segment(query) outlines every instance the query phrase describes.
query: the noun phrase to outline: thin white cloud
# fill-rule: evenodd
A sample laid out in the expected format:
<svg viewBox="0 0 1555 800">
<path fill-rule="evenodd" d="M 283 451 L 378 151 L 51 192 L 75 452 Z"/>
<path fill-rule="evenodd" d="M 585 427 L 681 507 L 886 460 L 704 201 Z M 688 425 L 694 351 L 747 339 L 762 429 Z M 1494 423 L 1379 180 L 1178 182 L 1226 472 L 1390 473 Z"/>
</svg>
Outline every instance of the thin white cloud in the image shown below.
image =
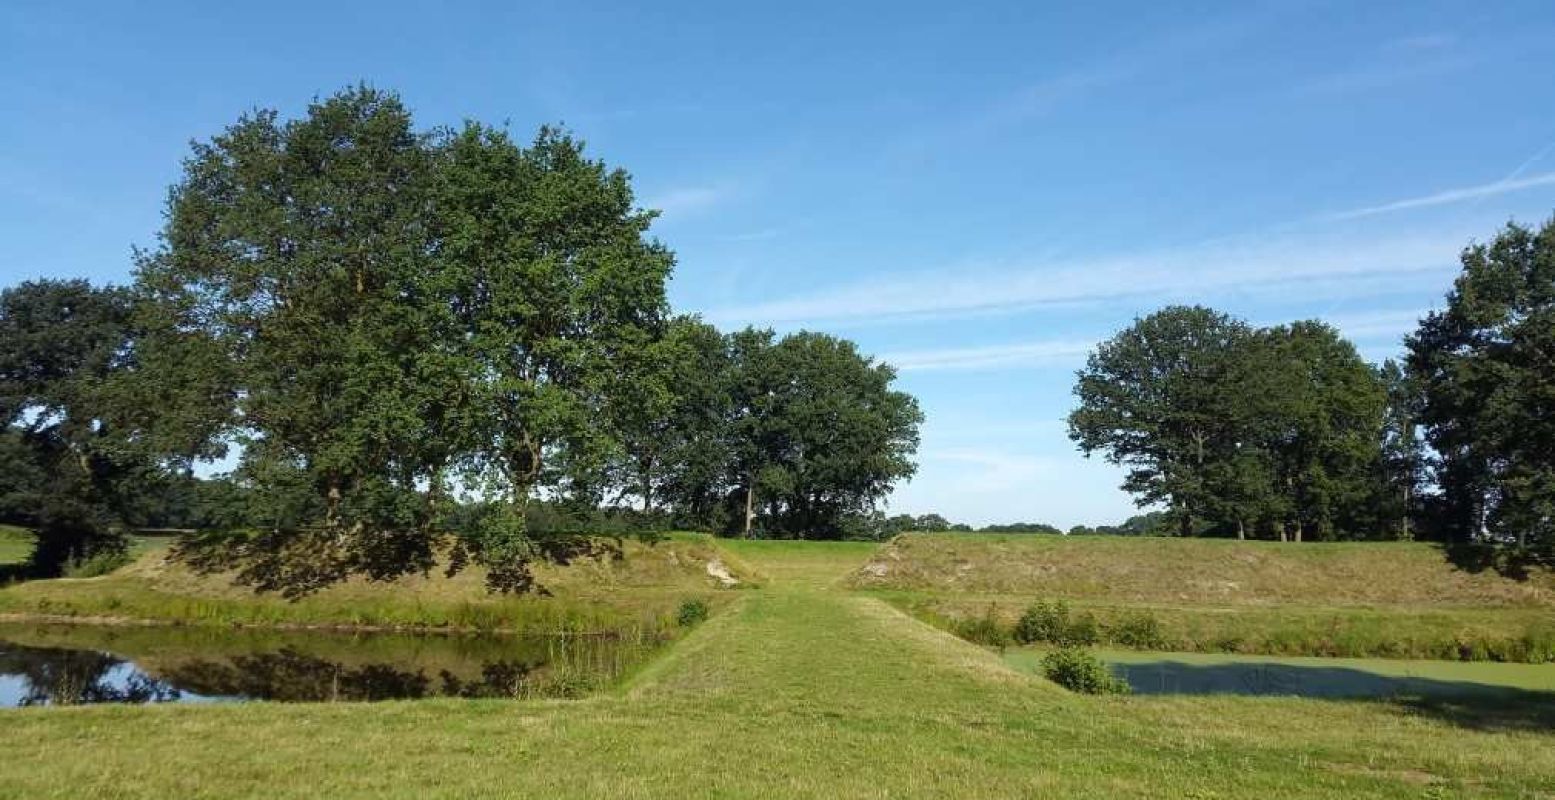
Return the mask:
<svg viewBox="0 0 1555 800">
<path fill-rule="evenodd" d="M 903 371 L 917 371 L 1022 367 L 1041 366 L 1074 361 L 1083 357 L 1093 346 L 1094 342 L 1075 340 L 1054 340 L 976 347 L 931 349 L 891 353 L 880 356 L 880 360 L 893 365 Z"/>
<path fill-rule="evenodd" d="M 728 199 L 730 192 L 723 187 L 711 186 L 690 186 L 670 189 L 653 196 L 645 203 L 646 207 L 659 210 L 666 217 L 677 217 L 708 209 Z"/>
<path fill-rule="evenodd" d="M 705 316 L 714 322 L 739 324 L 860 323 L 875 321 L 955 318 L 988 313 L 1010 313 L 1048 306 L 1148 298 L 1153 302 L 1200 301 L 1218 297 L 1272 296 L 1281 300 L 1354 297 L 1361 294 L 1395 292 L 1406 277 L 1448 272 L 1456 267 L 1456 256 L 1469 236 L 1465 231 L 1443 231 L 1387 237 L 1368 232 L 1352 237 L 1246 238 L 1169 251 L 999 269 L 961 266 L 907 275 L 880 275 L 870 280 L 785 299 L 712 310 Z"/>
<path fill-rule="evenodd" d="M 967 147 L 968 143 L 1013 130 L 1110 89 L 1143 78 L 1159 80 L 1176 72 L 1182 63 L 1243 41 L 1256 30 L 1272 24 L 1277 15 L 1272 9 L 1260 9 L 1253 12 L 1186 26 L 1114 51 L 1103 51 L 1097 58 L 1042 77 L 978 104 L 942 109 L 935 122 L 923 127 L 893 132 L 889 142 L 879 150 L 889 158 L 917 158 L 938 153 L 948 146 Z"/>
<path fill-rule="evenodd" d="M 783 230 L 776 228 L 765 228 L 762 229 L 739 233 L 729 234 L 713 237 L 718 241 L 729 243 L 740 243 L 773 240 L 783 235 Z"/>
<path fill-rule="evenodd" d="M 1524 177 L 1513 177 L 1475 186 L 1457 188 L 1369 207 L 1355 209 L 1330 215 L 1326 219 L 1337 221 L 1354 219 L 1399 211 L 1452 204 L 1545 186 L 1555 185 L 1555 171 Z"/>
<path fill-rule="evenodd" d="M 1385 339 L 1399 339 L 1417 329 L 1420 321 L 1428 312 L 1424 309 L 1408 310 L 1381 310 L 1351 314 L 1326 316 L 1321 318 L 1339 330 L 1345 337 L 1354 341 Z"/>
<path fill-rule="evenodd" d="M 992 450 L 967 448 L 931 451 L 921 454 L 921 460 L 928 462 L 950 462 L 959 466 L 960 481 L 967 488 L 983 493 L 990 493 L 1031 487 L 1035 479 L 1056 468 L 1053 458 Z"/>
<path fill-rule="evenodd" d="M 927 349 L 883 354 L 878 359 L 891 364 L 903 372 L 922 371 L 1003 369 L 1028 368 L 1078 363 L 1094 349 L 1096 342 L 1087 340 L 1039 340 L 977 347 Z M 1416 328 L 1425 310 L 1380 310 L 1340 315 L 1315 315 L 1321 320 L 1335 327 L 1351 341 L 1374 342 L 1378 340 L 1399 339 Z M 1282 318 L 1262 321 L 1263 325 L 1283 324 L 1292 320 Z"/>
</svg>

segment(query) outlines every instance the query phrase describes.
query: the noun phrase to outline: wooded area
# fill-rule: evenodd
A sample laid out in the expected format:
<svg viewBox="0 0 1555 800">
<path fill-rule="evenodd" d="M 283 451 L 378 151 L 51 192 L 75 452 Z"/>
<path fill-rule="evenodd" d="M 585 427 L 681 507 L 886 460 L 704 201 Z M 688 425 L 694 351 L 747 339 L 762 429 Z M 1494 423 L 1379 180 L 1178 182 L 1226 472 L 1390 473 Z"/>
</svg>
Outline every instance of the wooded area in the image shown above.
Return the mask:
<svg viewBox="0 0 1555 800">
<path fill-rule="evenodd" d="M 1547 559 L 1555 552 L 1555 220 L 1536 230 L 1509 223 L 1489 244 L 1474 244 L 1463 251 L 1461 272 L 1442 309 L 1428 314 L 1406 341 L 1406 359 L 1370 366 L 1336 330 L 1316 320 L 1259 329 L 1208 308 L 1172 306 L 1143 318 L 1096 348 L 1077 378 L 1078 408 L 1069 416 L 1070 435 L 1085 453 L 1098 453 L 1129 470 L 1124 486 L 1142 506 L 1165 506 L 1180 535 L 1217 534 L 1287 540 L 1428 538 L 1459 544 L 1507 545 L 1520 558 Z"/>
<path fill-rule="evenodd" d="M 630 503 L 667 524 L 788 536 L 840 537 L 844 516 L 867 511 L 912 470 L 921 413 L 912 397 L 891 388 L 895 373 L 834 336 L 749 329 L 727 334 L 669 311 L 663 290 L 674 255 L 646 233 L 655 213 L 638 208 L 626 173 L 585 156 L 582 145 L 563 131 L 544 127 L 528 147 L 514 143 L 505 131 L 473 122 L 456 131 L 419 132 L 396 96 L 360 87 L 316 103 L 297 121 L 258 111 L 193 150 L 170 197 L 160 246 L 138 253 L 133 287 L 95 288 L 82 281 L 40 281 L 11 287 L 0 298 L 0 409 L 8 467 L 0 487 L 0 517 L 38 531 L 35 565 L 44 572 L 117 548 L 169 481 L 186 483 L 196 462 L 236 457 L 227 486 L 209 490 L 224 519 L 184 548 L 191 560 L 214 568 L 241 567 L 240 579 L 261 588 L 303 594 L 355 574 L 383 578 L 475 561 L 486 568 L 494 589 L 526 590 L 531 561 L 595 551 L 597 541 L 565 526 L 531 527 L 531 501 L 586 515 Z"/>
</svg>

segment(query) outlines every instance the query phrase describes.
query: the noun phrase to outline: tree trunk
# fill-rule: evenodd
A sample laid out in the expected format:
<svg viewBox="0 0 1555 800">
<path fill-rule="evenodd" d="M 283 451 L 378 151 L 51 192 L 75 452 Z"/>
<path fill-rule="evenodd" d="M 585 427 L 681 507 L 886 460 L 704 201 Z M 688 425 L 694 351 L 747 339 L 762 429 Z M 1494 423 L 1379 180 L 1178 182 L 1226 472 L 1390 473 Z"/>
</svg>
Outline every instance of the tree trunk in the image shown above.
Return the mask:
<svg viewBox="0 0 1555 800">
<path fill-rule="evenodd" d="M 1411 493 L 1410 487 L 1406 485 L 1402 492 L 1403 506 L 1400 521 L 1400 538 L 1403 540 L 1410 540 L 1413 538 L 1410 524 L 1410 515 Z"/>
<path fill-rule="evenodd" d="M 1303 541 L 1303 525 L 1298 521 L 1293 528 L 1293 541 L 1299 543 Z"/>
<path fill-rule="evenodd" d="M 1240 518 L 1237 519 L 1237 536 L 1238 540 L 1246 540 L 1245 522 Z"/>
<path fill-rule="evenodd" d="M 750 539 L 755 514 L 754 507 L 754 477 L 747 484 L 743 538 Z"/>
</svg>

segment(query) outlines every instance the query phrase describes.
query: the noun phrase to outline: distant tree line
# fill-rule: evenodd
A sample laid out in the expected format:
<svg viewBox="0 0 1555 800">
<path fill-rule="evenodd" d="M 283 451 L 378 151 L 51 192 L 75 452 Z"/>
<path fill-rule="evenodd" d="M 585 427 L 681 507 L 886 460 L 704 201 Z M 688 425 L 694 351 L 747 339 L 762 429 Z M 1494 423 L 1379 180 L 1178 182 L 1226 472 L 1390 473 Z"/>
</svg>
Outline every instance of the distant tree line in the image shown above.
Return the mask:
<svg viewBox="0 0 1555 800">
<path fill-rule="evenodd" d="M 847 519 L 846 532 L 847 538 L 879 540 L 910 532 L 959 532 L 1064 535 L 1065 531 L 1052 524 L 1036 522 L 992 523 L 976 527 L 965 523 L 955 523 L 936 513 L 918 515 L 902 514 L 887 516 L 879 512 Z M 1075 525 L 1067 531 L 1067 535 L 1170 535 L 1174 533 L 1164 512 L 1150 512 L 1132 517 L 1119 525 Z"/>
<path fill-rule="evenodd" d="M 259 588 L 304 593 L 357 574 L 377 579 L 474 562 L 486 567 L 493 589 L 524 590 L 535 558 L 565 559 L 597 546 L 562 523 L 535 530 L 533 508 L 596 519 L 605 508 L 670 524 L 750 535 L 842 537 L 847 519 L 869 514 L 894 483 L 913 474 L 921 413 L 913 397 L 891 388 L 896 374 L 842 339 L 814 332 L 724 331 L 670 312 L 664 294 L 674 255 L 647 232 L 656 213 L 637 208 L 627 173 L 590 158 L 569 134 L 546 127 L 525 146 L 500 129 L 473 122 L 453 130 L 417 131 L 399 98 L 364 86 L 316 102 L 297 120 L 258 110 L 193 150 L 170 194 L 159 246 L 136 254 L 133 286 L 98 288 L 81 281 L 36 281 L 5 289 L 0 302 L 0 519 L 38 531 L 38 568 L 47 571 L 124 545 L 124 532 L 179 504 L 188 523 L 217 530 L 182 551 L 201 567 L 239 569 L 240 579 Z M 236 458 L 225 481 L 191 483 L 197 464 Z"/>
<path fill-rule="evenodd" d="M 1336 330 L 1316 320 L 1259 328 L 1208 308 L 1173 306 L 1148 315 L 1098 346 L 1078 375 L 1075 393 L 1080 402 L 1069 418 L 1070 436 L 1086 454 L 1098 453 L 1128 470 L 1123 486 L 1141 506 L 1162 508 L 1178 534 L 1302 540 L 1432 538 L 1460 544 L 1503 545 L 1529 557 L 1548 558 L 1555 549 L 1555 227 L 1555 220 L 1536 230 L 1510 224 L 1488 244 L 1474 244 L 1461 253 L 1462 271 L 1442 310 L 1428 314 L 1406 342 L 1407 358 L 1373 367 Z"/>
</svg>

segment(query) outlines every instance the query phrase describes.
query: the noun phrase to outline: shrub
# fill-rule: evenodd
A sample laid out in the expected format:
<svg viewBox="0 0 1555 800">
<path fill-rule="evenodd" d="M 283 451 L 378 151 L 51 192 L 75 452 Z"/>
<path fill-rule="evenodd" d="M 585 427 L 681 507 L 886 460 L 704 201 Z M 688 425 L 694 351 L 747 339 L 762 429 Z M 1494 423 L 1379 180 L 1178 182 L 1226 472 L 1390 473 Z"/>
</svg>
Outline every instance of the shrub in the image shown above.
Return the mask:
<svg viewBox="0 0 1555 800">
<path fill-rule="evenodd" d="M 1106 665 L 1088 652 L 1073 648 L 1064 648 L 1048 654 L 1041 661 L 1045 677 L 1071 691 L 1088 694 L 1122 694 L 1130 692 L 1130 687 L 1125 681 L 1114 675 Z"/>
<path fill-rule="evenodd" d="M 1158 621 L 1148 613 L 1130 614 L 1113 626 L 1110 636 L 1113 641 L 1126 647 L 1149 650 L 1164 649 L 1166 645 L 1166 638 Z"/>
<path fill-rule="evenodd" d="M 1068 620 L 1069 614 L 1067 606 L 1062 600 L 1053 603 L 1039 602 L 1029 606 L 1019 619 L 1013 631 L 1013 637 L 1016 642 L 1022 644 L 1058 641 L 1063 635 L 1069 624 Z"/>
<path fill-rule="evenodd" d="M 1010 634 L 1000 622 L 994 608 L 991 604 L 982 616 L 960 619 L 954 622 L 954 634 L 973 643 L 1002 649 L 1010 643 Z"/>
<path fill-rule="evenodd" d="M 1086 613 L 1075 618 L 1069 622 L 1055 642 L 1062 647 L 1084 647 L 1093 646 L 1100 641 L 1100 627 L 1092 614 Z"/>
<path fill-rule="evenodd" d="M 709 608 L 706 602 L 699 598 L 690 598 L 681 602 L 677 614 L 677 623 L 683 627 L 690 627 L 706 620 L 709 615 Z"/>
<path fill-rule="evenodd" d="M 64 572 L 64 577 L 75 578 L 86 578 L 97 577 L 109 574 L 124 566 L 128 565 L 133 560 L 129 554 L 122 550 L 113 550 L 100 552 L 84 560 L 67 567 Z"/>
<path fill-rule="evenodd" d="M 1027 608 L 1013 630 L 1013 638 L 1017 643 L 1026 644 L 1049 642 L 1065 647 L 1095 645 L 1100 639 L 1100 628 L 1094 617 L 1088 613 L 1072 618 L 1067 604 L 1060 600 L 1053 602 L 1038 602 Z"/>
</svg>

